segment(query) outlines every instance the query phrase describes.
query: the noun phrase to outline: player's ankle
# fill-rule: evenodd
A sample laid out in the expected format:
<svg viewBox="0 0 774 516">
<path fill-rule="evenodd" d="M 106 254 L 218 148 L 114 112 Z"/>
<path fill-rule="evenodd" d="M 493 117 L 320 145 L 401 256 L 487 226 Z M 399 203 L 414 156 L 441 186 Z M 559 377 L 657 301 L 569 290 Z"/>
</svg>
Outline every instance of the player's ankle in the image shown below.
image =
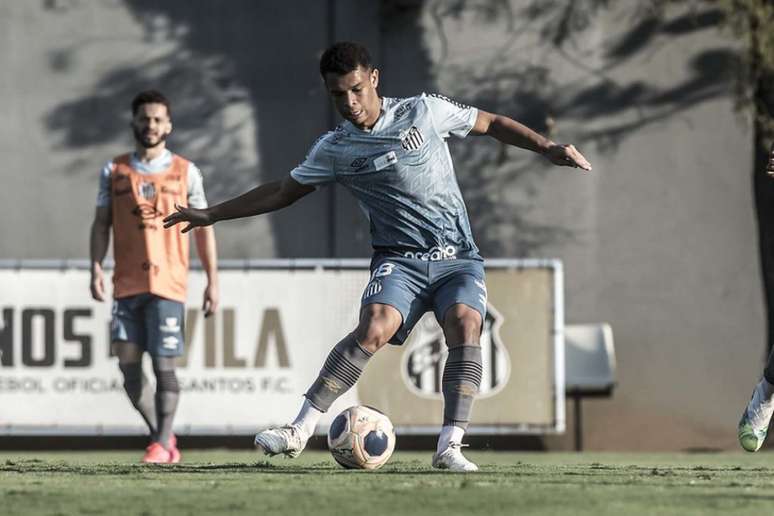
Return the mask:
<svg viewBox="0 0 774 516">
<path fill-rule="evenodd" d="M 436 450 L 438 454 L 442 453 L 449 447 L 451 443 L 460 444 L 464 435 L 465 430 L 458 426 L 454 425 L 444 425 L 440 432 Z"/>
</svg>

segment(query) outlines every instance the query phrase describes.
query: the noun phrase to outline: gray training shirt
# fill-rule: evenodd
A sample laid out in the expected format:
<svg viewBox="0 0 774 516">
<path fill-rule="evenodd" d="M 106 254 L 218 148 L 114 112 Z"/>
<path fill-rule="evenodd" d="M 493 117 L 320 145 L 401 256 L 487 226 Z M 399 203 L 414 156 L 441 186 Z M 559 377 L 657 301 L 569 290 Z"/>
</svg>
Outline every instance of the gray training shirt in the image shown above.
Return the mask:
<svg viewBox="0 0 774 516">
<path fill-rule="evenodd" d="M 298 183 L 313 186 L 337 182 L 348 188 L 358 200 L 370 221 L 372 245 L 376 251 L 393 252 L 408 257 L 431 261 L 460 258 L 480 259 L 471 231 L 467 213 L 456 179 L 446 139 L 451 135 L 464 138 L 474 126 L 478 113 L 476 108 L 460 104 L 443 96 L 424 94 L 406 99 L 383 98 L 380 116 L 372 130 L 363 131 L 346 121 L 320 138 L 314 145 L 303 163 L 290 173 Z"/>
</svg>

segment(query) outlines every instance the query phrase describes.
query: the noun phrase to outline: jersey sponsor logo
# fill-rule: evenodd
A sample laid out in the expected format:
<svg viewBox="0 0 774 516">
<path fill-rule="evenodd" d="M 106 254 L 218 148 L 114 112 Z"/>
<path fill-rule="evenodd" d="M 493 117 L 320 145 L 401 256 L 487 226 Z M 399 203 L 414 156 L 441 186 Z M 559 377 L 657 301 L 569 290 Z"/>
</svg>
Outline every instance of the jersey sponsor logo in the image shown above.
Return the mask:
<svg viewBox="0 0 774 516">
<path fill-rule="evenodd" d="M 379 171 L 397 163 L 397 154 L 393 151 L 391 151 L 374 159 L 373 164 L 374 164 L 375 170 Z"/>
<path fill-rule="evenodd" d="M 410 111 L 413 106 L 411 103 L 404 103 L 396 109 L 393 117 L 395 122 L 399 121 L 403 116 Z"/>
<path fill-rule="evenodd" d="M 409 390 L 421 397 L 432 399 L 442 399 L 442 378 L 446 360 L 448 355 L 443 332 L 432 313 L 427 313 L 415 327 L 402 358 L 401 375 Z M 500 331 L 504 318 L 492 305 L 487 305 L 480 342 L 482 350 L 482 378 L 477 397 L 484 398 L 496 395 L 506 384 L 510 375 L 510 358 L 500 336 Z M 476 393 L 471 390 L 460 394 L 472 395 Z"/>
<path fill-rule="evenodd" d="M 446 245 L 444 246 L 437 246 L 425 251 L 414 251 L 416 252 L 409 251 L 404 253 L 404 258 L 416 259 L 424 261 L 432 261 L 453 260 L 457 259 L 457 247 L 450 245 Z"/>
<path fill-rule="evenodd" d="M 410 151 L 419 149 L 424 142 L 424 138 L 421 132 L 416 126 L 412 126 L 406 134 L 401 139 L 401 144 L 404 150 Z"/>
<path fill-rule="evenodd" d="M 147 203 L 138 204 L 132 211 L 132 214 L 144 220 L 147 220 L 159 217 L 162 214 L 155 207 Z"/>
<path fill-rule="evenodd" d="M 436 93 L 432 93 L 427 96 L 442 100 L 447 102 L 461 109 L 469 109 L 470 106 L 459 102 L 446 96 Z"/>
<path fill-rule="evenodd" d="M 365 165 L 367 161 L 367 157 L 359 157 L 352 161 L 350 165 L 350 167 L 354 168 L 359 169 Z"/>
</svg>

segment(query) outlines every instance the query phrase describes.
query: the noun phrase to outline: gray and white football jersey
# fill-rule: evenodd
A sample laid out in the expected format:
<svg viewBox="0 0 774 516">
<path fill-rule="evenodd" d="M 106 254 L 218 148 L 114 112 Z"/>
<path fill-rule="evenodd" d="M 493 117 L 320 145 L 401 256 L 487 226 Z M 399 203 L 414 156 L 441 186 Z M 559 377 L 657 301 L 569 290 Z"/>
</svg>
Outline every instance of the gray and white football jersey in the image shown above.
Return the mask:
<svg viewBox="0 0 774 516">
<path fill-rule="evenodd" d="M 313 186 L 337 182 L 348 188 L 358 200 L 370 221 L 373 249 L 431 261 L 458 258 L 480 259 L 471 231 L 467 213 L 457 182 L 446 139 L 451 135 L 464 138 L 475 124 L 478 112 L 476 108 L 460 104 L 443 96 L 422 94 L 411 98 L 383 98 L 380 116 L 372 130 L 363 131 L 346 121 L 320 138 L 314 145 L 303 163 L 290 173 L 298 183 Z"/>
</svg>

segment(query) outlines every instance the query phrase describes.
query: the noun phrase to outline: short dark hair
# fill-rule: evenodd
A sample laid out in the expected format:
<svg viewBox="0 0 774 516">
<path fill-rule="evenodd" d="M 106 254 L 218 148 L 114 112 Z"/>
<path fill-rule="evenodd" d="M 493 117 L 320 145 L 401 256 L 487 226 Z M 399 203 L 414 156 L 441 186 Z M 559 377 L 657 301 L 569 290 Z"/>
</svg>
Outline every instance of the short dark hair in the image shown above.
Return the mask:
<svg viewBox="0 0 774 516">
<path fill-rule="evenodd" d="M 374 67 L 368 50 L 364 46 L 354 42 L 344 41 L 335 43 L 324 52 L 320 60 L 320 73 L 323 78 L 329 73 L 333 73 L 339 75 L 344 75 L 360 67 L 370 71 Z"/>
<path fill-rule="evenodd" d="M 136 114 L 140 106 L 145 104 L 154 103 L 162 104 L 166 107 L 168 115 L 171 119 L 171 109 L 169 100 L 159 91 L 151 89 L 149 90 L 142 91 L 135 96 L 131 103 L 132 113 L 133 117 Z"/>
</svg>

